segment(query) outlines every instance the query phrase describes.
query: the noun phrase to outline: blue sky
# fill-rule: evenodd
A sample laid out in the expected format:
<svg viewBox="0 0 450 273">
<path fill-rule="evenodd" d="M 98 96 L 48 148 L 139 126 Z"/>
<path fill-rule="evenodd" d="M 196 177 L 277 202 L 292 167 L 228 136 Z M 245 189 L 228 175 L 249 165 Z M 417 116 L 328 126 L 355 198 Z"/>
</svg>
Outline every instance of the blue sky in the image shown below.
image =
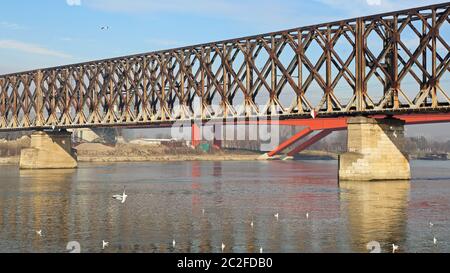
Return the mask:
<svg viewBox="0 0 450 273">
<path fill-rule="evenodd" d="M 144 52 L 255 34 L 369 14 L 443 2 L 428 0 L 286 0 L 280 1 L 268 0 L 123 0 L 17 0 L 13 1 L 3 1 L 0 22 L 0 74 L 38 68 Z M 108 26 L 109 30 L 102 30 L 101 26 Z"/>
</svg>

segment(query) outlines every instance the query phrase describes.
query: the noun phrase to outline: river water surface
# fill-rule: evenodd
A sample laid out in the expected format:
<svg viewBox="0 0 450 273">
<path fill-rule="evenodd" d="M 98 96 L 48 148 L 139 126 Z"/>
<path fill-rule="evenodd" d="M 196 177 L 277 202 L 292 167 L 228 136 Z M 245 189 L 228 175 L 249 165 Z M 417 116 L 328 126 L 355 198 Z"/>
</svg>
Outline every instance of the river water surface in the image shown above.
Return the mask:
<svg viewBox="0 0 450 273">
<path fill-rule="evenodd" d="M 81 164 L 77 170 L 20 171 L 16 166 L 0 166 L 0 252 L 67 252 L 66 247 L 69 241 L 78 241 L 82 252 L 195 252 L 221 252 L 222 241 L 226 246 L 224 252 L 255 253 L 262 247 L 265 252 L 368 252 L 367 244 L 372 241 L 380 242 L 383 252 L 390 252 L 392 243 L 400 246 L 399 252 L 450 252 L 450 161 L 412 161 L 413 178 L 411 182 L 337 183 L 337 163 L 333 161 L 271 161 L 267 162 L 208 162 L 130 163 L 101 165 Z M 112 195 L 122 193 L 124 185 L 129 199 L 124 204 L 112 199 Z M 102 250 L 102 240 L 110 242 L 110 246 Z M 42 238 L 35 233 L 42 229 Z M 434 236 L 438 241 L 436 246 L 433 242 Z M 174 239 L 177 246 L 171 246 Z M 273 216 L 278 213 L 278 220 Z"/>
</svg>

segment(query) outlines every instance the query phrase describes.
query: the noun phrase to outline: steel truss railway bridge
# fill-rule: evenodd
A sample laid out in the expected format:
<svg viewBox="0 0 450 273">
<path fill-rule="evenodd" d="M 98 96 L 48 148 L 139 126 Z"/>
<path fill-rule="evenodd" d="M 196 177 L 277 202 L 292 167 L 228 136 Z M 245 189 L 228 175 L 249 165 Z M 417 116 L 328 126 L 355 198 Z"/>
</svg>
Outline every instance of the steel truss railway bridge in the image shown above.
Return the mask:
<svg viewBox="0 0 450 273">
<path fill-rule="evenodd" d="M 0 76 L 0 132 L 7 131 L 30 130 L 37 131 L 33 148 L 22 153 L 21 165 L 25 168 L 58 167 L 69 167 L 77 164 L 58 164 L 42 158 L 48 138 L 68 151 L 64 134 L 47 132 L 43 130 L 108 127 L 155 128 L 169 126 L 175 123 L 192 124 L 194 139 L 197 134 L 198 127 L 207 122 L 225 123 L 299 125 L 305 128 L 269 154 L 273 156 L 289 148 L 313 132 L 317 134 L 289 152 L 291 156 L 336 130 L 349 129 L 349 151 L 340 159 L 340 178 L 349 180 L 408 179 L 410 174 L 408 157 L 402 152 L 404 124 L 419 124 L 450 121 L 450 72 L 450 2 L 435 5 L 322 24 L 174 49 L 4 75 Z"/>
</svg>

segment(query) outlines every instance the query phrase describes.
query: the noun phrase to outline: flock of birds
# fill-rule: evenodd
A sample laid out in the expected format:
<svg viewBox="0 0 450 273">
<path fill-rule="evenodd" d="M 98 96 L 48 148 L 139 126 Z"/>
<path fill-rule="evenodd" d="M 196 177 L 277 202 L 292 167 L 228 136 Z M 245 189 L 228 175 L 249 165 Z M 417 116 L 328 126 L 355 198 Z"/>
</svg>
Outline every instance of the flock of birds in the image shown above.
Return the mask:
<svg viewBox="0 0 450 273">
<path fill-rule="evenodd" d="M 116 194 L 111 197 L 116 200 L 121 202 L 123 205 L 126 201 L 128 196 L 126 193 L 125 186 L 122 193 L 123 194 Z M 102 248 L 103 250 L 110 246 L 110 242 L 103 240 L 102 243 Z M 392 253 L 396 253 L 399 249 L 399 245 L 392 244 Z M 43 237 L 42 229 L 35 232 L 39 237 Z M 278 221 L 279 221 L 280 214 L 277 213 L 273 215 L 277 222 Z M 433 243 L 436 247 L 438 241 L 435 235 L 433 238 Z M 225 252 L 226 246 L 222 241 L 221 248 L 223 254 L 224 250 Z M 175 249 L 177 244 L 175 240 L 176 239 L 173 239 L 172 244 L 173 249 Z M 254 221 L 250 221 L 250 225 L 253 230 L 254 227 Z M 308 212 L 305 216 L 307 220 L 311 216 Z M 429 225 L 431 229 L 435 226 L 434 225 L 431 221 Z M 264 249 L 260 246 L 259 253 L 263 253 Z M 206 212 L 205 209 L 202 209 L 202 213 L 204 216 Z"/>
<path fill-rule="evenodd" d="M 396 253 L 399 249 L 399 246 L 398 245 L 392 244 L 392 253 Z M 433 244 L 436 246 L 438 244 L 438 240 L 437 240 L 436 236 L 433 236 Z M 431 229 L 435 226 L 434 225 L 431 221 L 429 224 L 430 229 Z"/>
<path fill-rule="evenodd" d="M 125 186 L 122 194 L 116 194 L 112 196 L 112 198 L 118 201 L 120 201 L 123 205 L 126 201 L 128 196 L 126 193 Z M 110 243 L 110 242 L 103 240 L 102 243 L 102 248 L 103 250 L 108 247 L 109 247 Z M 35 232 L 39 237 L 43 237 L 42 229 Z M 226 246 L 222 241 L 221 248 L 222 252 L 224 252 L 226 248 Z M 279 213 L 275 213 L 274 216 L 277 222 L 279 219 Z M 172 246 L 175 250 L 176 244 L 175 238 L 172 242 Z M 251 221 L 250 225 L 253 230 L 254 227 L 254 223 L 255 222 Z M 263 247 L 260 247 L 259 252 L 263 254 Z M 205 209 L 202 209 L 202 213 L 204 216 L 206 212 Z M 309 213 L 306 213 L 306 218 L 309 219 Z"/>
</svg>

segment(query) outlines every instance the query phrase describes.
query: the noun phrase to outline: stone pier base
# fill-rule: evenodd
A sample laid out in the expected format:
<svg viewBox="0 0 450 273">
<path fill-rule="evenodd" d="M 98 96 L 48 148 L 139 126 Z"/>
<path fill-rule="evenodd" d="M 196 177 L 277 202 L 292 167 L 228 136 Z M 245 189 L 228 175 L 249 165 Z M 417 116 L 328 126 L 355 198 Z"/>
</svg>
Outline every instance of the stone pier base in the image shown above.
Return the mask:
<svg viewBox="0 0 450 273">
<path fill-rule="evenodd" d="M 36 132 L 31 135 L 31 148 L 22 150 L 20 158 L 20 169 L 72 169 L 77 167 L 77 158 L 71 147 L 71 133 L 64 131 L 60 132 Z"/>
<path fill-rule="evenodd" d="M 404 121 L 392 118 L 380 119 L 376 119 L 361 117 L 358 117 L 349 119 L 348 126 L 348 152 L 340 156 L 339 165 L 339 179 L 342 181 L 362 181 L 397 180 L 409 180 L 411 177 L 409 158 L 404 151 Z"/>
</svg>

